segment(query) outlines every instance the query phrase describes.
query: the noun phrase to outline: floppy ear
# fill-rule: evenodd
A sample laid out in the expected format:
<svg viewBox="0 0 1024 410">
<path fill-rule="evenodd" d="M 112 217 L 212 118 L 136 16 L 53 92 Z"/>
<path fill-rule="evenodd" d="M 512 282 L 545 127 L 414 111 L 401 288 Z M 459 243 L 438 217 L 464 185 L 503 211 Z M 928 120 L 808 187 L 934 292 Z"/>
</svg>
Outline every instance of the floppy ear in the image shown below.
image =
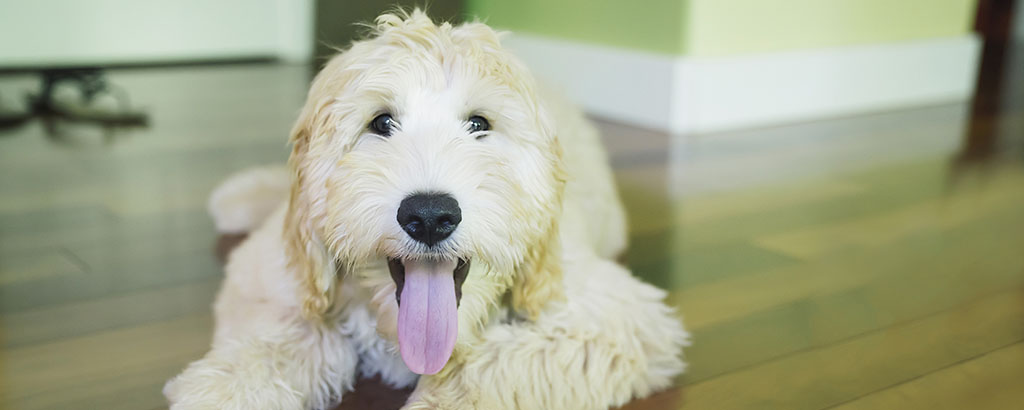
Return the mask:
<svg viewBox="0 0 1024 410">
<path fill-rule="evenodd" d="M 329 253 L 318 230 L 324 215 L 322 193 L 324 184 L 317 185 L 315 181 L 321 179 L 309 172 L 309 137 L 295 138 L 289 165 L 292 171 L 292 183 L 289 203 L 285 221 L 284 234 L 285 249 L 289 264 L 299 279 L 303 313 L 309 319 L 320 318 L 332 308 L 338 273 L 333 258 Z"/>
<path fill-rule="evenodd" d="M 325 244 L 322 231 L 325 214 L 326 183 L 332 168 L 323 147 L 314 149 L 318 144 L 322 145 L 333 131 L 334 117 L 330 112 L 331 92 L 324 87 L 336 79 L 327 74 L 331 68 L 330 64 L 317 77 L 312 84 L 309 97 L 291 133 L 292 152 L 288 162 L 292 174 L 291 189 L 283 236 L 289 265 L 299 280 L 303 314 L 310 319 L 321 319 L 335 304 L 335 294 L 340 278 L 335 259 Z M 337 65 L 338 57 L 330 62 Z"/>
<path fill-rule="evenodd" d="M 284 232 L 285 249 L 289 264 L 299 279 L 303 313 L 309 319 L 320 318 L 329 311 L 334 302 L 333 297 L 338 276 L 333 258 L 329 253 L 317 229 L 319 222 L 323 216 L 322 201 L 317 201 L 315 197 L 316 193 L 310 191 L 313 186 L 303 164 L 309 141 L 301 140 L 296 142 L 289 163 L 293 176 L 288 212 L 286 216 Z"/>
<path fill-rule="evenodd" d="M 336 97 L 351 79 L 352 74 L 343 69 L 349 64 L 349 56 L 366 51 L 357 43 L 349 50 L 332 58 L 316 76 L 312 82 L 306 102 L 291 132 L 290 141 L 293 147 L 288 163 L 292 173 L 291 190 L 283 235 L 289 266 L 299 279 L 303 313 L 309 319 L 323 318 L 335 305 L 335 296 L 341 275 L 335 259 L 325 242 L 323 229 L 326 212 L 327 180 L 333 169 L 334 160 L 330 158 L 346 148 L 329 144 L 337 130 L 339 116 L 331 108 Z"/>
<path fill-rule="evenodd" d="M 521 315 L 531 320 L 536 320 L 546 304 L 550 301 L 564 299 L 564 294 L 562 282 L 561 255 L 559 243 L 557 224 L 553 224 L 549 232 L 545 234 L 543 239 L 530 248 L 527 256 L 517 273 L 512 285 L 511 300 L 513 308 Z"/>
<path fill-rule="evenodd" d="M 565 178 L 564 166 L 561 147 L 557 140 L 552 138 L 548 155 L 548 160 L 552 168 L 550 183 L 553 190 L 553 196 L 546 204 L 542 212 L 545 219 L 541 221 L 540 234 L 531 245 L 523 262 L 516 272 L 511 291 L 511 306 L 521 315 L 531 320 L 535 320 L 548 302 L 565 298 L 562 277 L 562 257 L 558 222 L 561 217 Z"/>
</svg>

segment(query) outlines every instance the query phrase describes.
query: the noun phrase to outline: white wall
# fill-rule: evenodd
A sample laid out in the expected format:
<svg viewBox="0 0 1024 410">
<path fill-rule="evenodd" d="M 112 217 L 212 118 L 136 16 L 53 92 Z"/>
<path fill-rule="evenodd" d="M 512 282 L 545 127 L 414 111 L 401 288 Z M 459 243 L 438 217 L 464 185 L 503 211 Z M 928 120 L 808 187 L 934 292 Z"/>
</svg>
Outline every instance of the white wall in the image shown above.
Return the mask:
<svg viewBox="0 0 1024 410">
<path fill-rule="evenodd" d="M 312 54 L 312 0 L 87 0 L 0 0 L 0 67 L 51 65 L 170 62 L 176 61 L 228 59 L 254 57 L 273 57 L 294 61 L 307 60 Z"/>
<path fill-rule="evenodd" d="M 503 44 L 519 55 L 540 79 L 556 87 L 592 114 L 646 128 L 682 134 L 708 133 L 962 101 L 969 99 L 973 93 L 981 44 L 974 34 L 955 37 L 883 44 L 719 57 L 669 56 L 517 33 L 503 39 Z"/>
</svg>

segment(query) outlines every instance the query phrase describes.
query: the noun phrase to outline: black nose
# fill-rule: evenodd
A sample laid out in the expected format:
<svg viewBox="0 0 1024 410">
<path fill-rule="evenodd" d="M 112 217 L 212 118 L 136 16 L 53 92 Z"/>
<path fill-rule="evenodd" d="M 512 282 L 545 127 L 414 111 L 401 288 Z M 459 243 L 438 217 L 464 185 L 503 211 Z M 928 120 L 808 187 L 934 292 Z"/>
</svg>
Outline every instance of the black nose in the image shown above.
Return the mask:
<svg viewBox="0 0 1024 410">
<path fill-rule="evenodd" d="M 401 203 L 397 213 L 397 222 L 410 237 L 429 246 L 432 246 L 450 236 L 461 221 L 461 210 L 456 200 L 449 195 L 438 193 L 429 193 L 425 194 L 414 194 L 404 199 Z"/>
</svg>

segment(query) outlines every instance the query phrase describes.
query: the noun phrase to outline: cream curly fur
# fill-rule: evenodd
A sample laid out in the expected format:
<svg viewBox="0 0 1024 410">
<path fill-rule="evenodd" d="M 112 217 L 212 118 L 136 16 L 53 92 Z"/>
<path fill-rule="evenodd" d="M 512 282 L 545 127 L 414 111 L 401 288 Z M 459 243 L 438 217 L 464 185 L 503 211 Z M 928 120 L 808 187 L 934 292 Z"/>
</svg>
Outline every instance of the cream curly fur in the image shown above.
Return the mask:
<svg viewBox="0 0 1024 410">
<path fill-rule="evenodd" d="M 578 111 L 553 96 L 541 95 L 525 68 L 500 46 L 499 36 L 484 24 L 438 25 L 419 11 L 379 16 L 373 38 L 358 43 L 332 60 L 315 79 L 305 107 L 293 131 L 289 169 L 259 169 L 234 176 L 217 189 L 211 199 L 211 212 L 222 231 L 253 231 L 228 260 L 226 279 L 215 304 L 216 328 L 211 351 L 169 382 L 163 390 L 173 409 L 326 409 L 336 404 L 358 376 L 378 375 L 394 386 L 416 386 L 406 409 L 605 409 L 669 386 L 684 368 L 680 352 L 688 337 L 674 312 L 663 303 L 664 292 L 638 280 L 612 260 L 625 248 L 625 221 L 604 152 L 595 132 Z M 465 220 L 437 252 L 473 260 L 458 311 L 459 329 L 452 358 L 438 374 L 420 377 L 406 369 L 397 349 L 395 286 L 385 260 L 425 252 L 394 221 L 398 204 L 408 193 L 431 190 L 449 192 L 459 200 Z M 383 110 L 394 113 L 401 125 L 389 139 L 367 133 L 367 123 Z M 474 114 L 489 118 L 494 128 L 482 138 L 468 133 L 464 120 Z"/>
</svg>

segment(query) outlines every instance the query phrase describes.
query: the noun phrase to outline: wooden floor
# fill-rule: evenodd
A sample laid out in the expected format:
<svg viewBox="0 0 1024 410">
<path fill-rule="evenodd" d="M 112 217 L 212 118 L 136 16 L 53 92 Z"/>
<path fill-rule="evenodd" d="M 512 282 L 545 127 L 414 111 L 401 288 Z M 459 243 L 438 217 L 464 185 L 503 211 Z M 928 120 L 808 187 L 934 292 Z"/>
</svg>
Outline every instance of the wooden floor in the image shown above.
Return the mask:
<svg viewBox="0 0 1024 410">
<path fill-rule="evenodd" d="M 978 119 L 967 103 L 715 135 L 677 137 L 601 122 L 631 219 L 633 244 L 626 260 L 638 275 L 668 290 L 696 341 L 685 353 L 691 366 L 677 388 L 628 407 L 703 409 L 1016 409 L 1024 400 L 1024 112 L 1018 104 L 985 118 L 997 148 L 964 160 L 964 144 Z M 217 239 L 203 208 L 207 192 L 232 170 L 286 159 L 285 136 L 309 81 L 305 67 L 255 65 L 114 72 L 113 79 L 154 116 L 149 128 L 108 135 L 90 127 L 58 124 L 59 136 L 48 136 L 40 122 L 0 133 L 0 409 L 162 409 L 161 384 L 206 350 L 211 332 L 210 303 L 222 274 L 213 250 Z M 29 78 L 0 79 L 0 98 L 9 101 L 33 84 Z"/>
</svg>

